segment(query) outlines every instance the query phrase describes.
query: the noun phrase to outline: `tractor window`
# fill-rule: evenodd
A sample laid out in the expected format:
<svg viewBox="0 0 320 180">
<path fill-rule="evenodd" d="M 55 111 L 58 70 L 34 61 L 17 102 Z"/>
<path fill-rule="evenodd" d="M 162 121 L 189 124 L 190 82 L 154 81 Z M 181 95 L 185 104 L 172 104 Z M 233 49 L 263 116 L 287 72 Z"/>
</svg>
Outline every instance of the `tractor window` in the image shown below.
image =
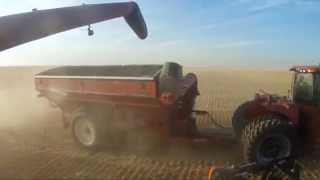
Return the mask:
<svg viewBox="0 0 320 180">
<path fill-rule="evenodd" d="M 311 102 L 313 99 L 313 75 L 310 73 L 298 73 L 296 74 L 295 85 L 295 99 L 298 101 L 307 102 Z"/>
</svg>

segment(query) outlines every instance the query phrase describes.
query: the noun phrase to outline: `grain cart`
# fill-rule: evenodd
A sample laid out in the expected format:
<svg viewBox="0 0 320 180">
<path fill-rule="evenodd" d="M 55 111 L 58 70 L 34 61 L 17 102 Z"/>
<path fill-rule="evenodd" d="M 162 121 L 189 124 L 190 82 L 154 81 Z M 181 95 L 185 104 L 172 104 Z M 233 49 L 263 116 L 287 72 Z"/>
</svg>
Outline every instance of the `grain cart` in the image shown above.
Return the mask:
<svg viewBox="0 0 320 180">
<path fill-rule="evenodd" d="M 126 65 L 104 66 L 59 67 L 45 71 L 35 76 L 35 85 L 41 96 L 44 96 L 59 107 L 63 113 L 63 121 L 66 127 L 71 127 L 75 141 L 84 147 L 94 149 L 106 143 L 108 145 L 120 142 L 124 142 L 126 138 L 136 138 L 135 146 L 139 146 L 148 142 L 155 143 L 157 142 L 186 140 L 195 142 L 200 140 L 221 141 L 225 141 L 233 135 L 225 129 L 220 129 L 213 132 L 206 130 L 198 130 L 193 115 L 193 108 L 198 91 L 197 78 L 195 74 L 189 73 L 183 76 L 182 67 L 176 63 L 169 62 L 162 65 Z M 136 141 L 142 141 L 140 144 Z"/>
<path fill-rule="evenodd" d="M 246 102 L 239 106 L 234 113 L 232 121 L 234 130 L 238 137 L 241 137 L 244 148 L 245 158 L 251 162 L 263 162 L 282 157 L 301 155 L 302 152 L 314 153 L 320 141 L 320 92 L 320 66 L 297 66 L 290 69 L 293 73 L 292 85 L 289 97 L 283 97 L 264 92 L 257 94 L 253 100 Z"/>
</svg>

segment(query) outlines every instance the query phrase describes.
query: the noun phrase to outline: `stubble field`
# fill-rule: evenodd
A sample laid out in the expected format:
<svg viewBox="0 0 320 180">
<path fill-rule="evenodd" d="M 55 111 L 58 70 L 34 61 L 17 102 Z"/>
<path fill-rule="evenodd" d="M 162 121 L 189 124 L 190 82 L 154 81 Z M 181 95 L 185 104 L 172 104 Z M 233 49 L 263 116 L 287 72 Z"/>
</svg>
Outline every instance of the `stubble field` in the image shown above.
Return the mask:
<svg viewBox="0 0 320 180">
<path fill-rule="evenodd" d="M 198 147 L 192 147 L 185 145 L 172 145 L 164 150 L 158 149 L 151 152 L 135 152 L 128 149 L 110 149 L 95 153 L 91 153 L 81 149 L 74 144 L 69 131 L 63 130 L 60 111 L 51 107 L 46 99 L 36 97 L 38 93 L 34 90 L 33 75 L 46 68 L 32 67 L 12 67 L 10 68 L 0 68 L 0 100 L 0 179 L 11 179 L 15 178 L 32 179 L 59 179 L 63 178 L 78 179 L 206 179 L 208 168 L 211 164 L 224 165 L 241 161 L 241 151 L 236 148 L 203 145 Z M 209 111 L 214 118 L 229 127 L 232 113 L 239 104 L 253 97 L 255 93 L 262 89 L 269 92 L 286 95 L 290 85 L 290 74 L 285 70 L 239 69 L 213 68 L 186 68 L 185 71 L 197 73 L 199 80 L 199 87 L 201 94 L 197 101 L 196 109 Z M 306 167 L 304 173 L 305 179 L 317 179 L 319 166 L 316 157 L 307 157 L 300 162 Z M 199 126 L 210 126 L 204 118 L 200 117 Z"/>
</svg>

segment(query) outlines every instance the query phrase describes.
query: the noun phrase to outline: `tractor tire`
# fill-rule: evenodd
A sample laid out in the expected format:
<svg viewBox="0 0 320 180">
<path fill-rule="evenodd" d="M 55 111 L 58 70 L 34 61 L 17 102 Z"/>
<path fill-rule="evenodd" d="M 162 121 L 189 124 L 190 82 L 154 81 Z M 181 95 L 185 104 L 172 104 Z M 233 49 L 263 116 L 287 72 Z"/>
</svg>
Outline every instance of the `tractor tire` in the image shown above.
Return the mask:
<svg viewBox="0 0 320 180">
<path fill-rule="evenodd" d="M 106 133 L 105 126 L 96 118 L 95 117 L 87 113 L 81 112 L 75 114 L 72 124 L 72 135 L 75 142 L 82 147 L 88 150 L 93 150 L 93 151 L 97 150 L 104 145 L 104 142 Z"/>
<path fill-rule="evenodd" d="M 243 130 L 246 125 L 248 121 L 248 120 L 244 118 L 244 115 L 249 105 L 250 101 L 248 101 L 238 106 L 238 107 L 233 114 L 232 119 L 232 126 L 235 134 L 238 139 L 241 139 L 242 134 Z"/>
<path fill-rule="evenodd" d="M 247 124 L 243 132 L 242 139 L 244 157 L 246 161 L 250 162 L 265 163 L 277 159 L 290 156 L 294 156 L 298 155 L 299 150 L 298 150 L 300 143 L 299 138 L 294 127 L 287 121 L 275 116 L 270 115 L 266 115 L 258 118 Z"/>
</svg>

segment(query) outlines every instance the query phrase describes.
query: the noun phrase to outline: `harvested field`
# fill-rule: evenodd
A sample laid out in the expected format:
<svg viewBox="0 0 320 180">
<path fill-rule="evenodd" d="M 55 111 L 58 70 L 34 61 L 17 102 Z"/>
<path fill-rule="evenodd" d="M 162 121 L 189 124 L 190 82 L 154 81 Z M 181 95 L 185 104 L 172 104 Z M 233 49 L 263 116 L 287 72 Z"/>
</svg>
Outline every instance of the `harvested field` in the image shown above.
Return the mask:
<svg viewBox="0 0 320 180">
<path fill-rule="evenodd" d="M 46 99 L 38 98 L 33 86 L 33 75 L 46 68 L 20 67 L 22 68 L 0 68 L 0 95 L 1 99 L 0 106 L 1 117 L 0 122 L 0 179 L 22 178 L 27 179 L 69 178 L 78 179 L 154 179 L 206 179 L 209 164 L 224 165 L 240 161 L 241 151 L 235 148 L 216 146 L 208 146 L 190 147 L 186 145 L 176 145 L 144 153 L 131 151 L 130 149 L 111 149 L 94 153 L 87 152 L 74 145 L 69 131 L 65 131 L 62 126 L 60 111 L 51 107 Z M 185 71 L 198 73 L 201 94 L 197 102 L 197 109 L 208 110 L 212 116 L 226 126 L 230 125 L 230 120 L 232 113 L 237 106 L 244 101 L 251 98 L 260 88 L 270 92 L 286 95 L 290 84 L 290 74 L 285 70 L 263 70 L 231 69 L 199 68 L 186 68 Z M 318 179 L 320 164 L 315 157 L 307 157 L 301 161 L 305 168 L 303 172 L 305 179 Z M 199 117 L 199 125 L 204 128 L 210 125 L 205 117 Z"/>
</svg>

